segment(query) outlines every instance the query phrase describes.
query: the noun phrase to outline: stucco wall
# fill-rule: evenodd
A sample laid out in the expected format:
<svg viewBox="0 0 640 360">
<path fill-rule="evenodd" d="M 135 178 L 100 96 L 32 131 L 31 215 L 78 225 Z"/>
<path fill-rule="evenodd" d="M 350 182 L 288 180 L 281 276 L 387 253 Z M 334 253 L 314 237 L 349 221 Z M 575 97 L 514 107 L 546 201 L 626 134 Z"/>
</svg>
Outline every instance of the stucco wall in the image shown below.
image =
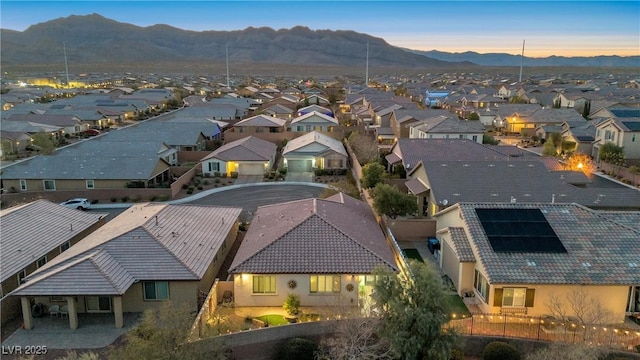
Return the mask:
<svg viewBox="0 0 640 360">
<path fill-rule="evenodd" d="M 200 283 L 197 281 L 169 281 L 169 299 L 172 303 L 179 304 L 185 304 L 194 311 L 197 310 L 198 291 Z M 142 312 L 147 309 L 159 309 L 166 301 L 145 301 L 143 293 L 142 281 L 132 284 L 123 297 L 122 303 L 123 305 L 123 312 Z"/>
<path fill-rule="evenodd" d="M 358 278 L 356 275 L 352 281 L 352 275 L 342 275 L 341 280 L 340 293 L 316 294 L 310 293 L 309 275 L 303 274 L 280 274 L 276 275 L 276 294 L 253 294 L 253 281 L 252 274 L 236 274 L 234 277 L 234 301 L 237 306 L 281 306 L 289 293 L 299 294 L 302 306 L 335 306 L 347 304 L 357 305 L 358 299 Z M 288 288 L 288 281 L 293 280 L 298 284 L 294 289 Z M 346 286 L 349 282 L 354 285 L 354 290 L 350 292 L 346 290 Z"/>
</svg>

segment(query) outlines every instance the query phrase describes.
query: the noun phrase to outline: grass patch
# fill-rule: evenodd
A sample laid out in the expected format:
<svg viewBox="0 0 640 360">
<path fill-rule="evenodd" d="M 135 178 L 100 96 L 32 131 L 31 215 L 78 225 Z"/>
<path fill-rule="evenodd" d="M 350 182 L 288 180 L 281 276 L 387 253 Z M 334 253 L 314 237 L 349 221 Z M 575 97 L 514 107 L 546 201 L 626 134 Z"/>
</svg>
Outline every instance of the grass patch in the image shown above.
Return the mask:
<svg viewBox="0 0 640 360">
<path fill-rule="evenodd" d="M 255 317 L 257 319 L 264 322 L 270 326 L 275 326 L 288 324 L 288 321 L 283 317 L 285 316 L 274 314 L 268 314 L 270 315 L 266 315 Z"/>
<path fill-rule="evenodd" d="M 424 261 L 420 255 L 417 249 L 403 249 L 402 251 L 407 258 L 409 259 L 413 259 L 418 261 L 424 263 Z"/>
<path fill-rule="evenodd" d="M 321 318 L 319 314 L 315 314 L 311 313 L 308 314 L 304 313 L 300 315 L 299 316 L 299 322 L 319 321 L 320 321 Z"/>
<path fill-rule="evenodd" d="M 448 304 L 452 314 L 456 314 L 456 318 L 466 317 L 470 317 L 471 314 L 464 303 L 461 297 L 457 295 L 445 295 L 445 299 Z"/>
</svg>

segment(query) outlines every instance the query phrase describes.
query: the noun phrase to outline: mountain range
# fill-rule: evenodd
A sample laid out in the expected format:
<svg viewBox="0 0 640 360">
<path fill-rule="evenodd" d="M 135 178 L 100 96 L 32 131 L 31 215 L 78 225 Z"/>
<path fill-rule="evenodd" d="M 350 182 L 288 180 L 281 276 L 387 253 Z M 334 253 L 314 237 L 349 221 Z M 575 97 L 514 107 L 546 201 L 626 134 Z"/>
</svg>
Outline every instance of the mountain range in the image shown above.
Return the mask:
<svg viewBox="0 0 640 360">
<path fill-rule="evenodd" d="M 506 54 L 481 54 L 470 52 L 455 54 L 432 51 L 420 51 L 404 49 L 390 45 L 383 39 L 352 31 L 313 30 L 300 26 L 289 29 L 251 28 L 235 31 L 189 31 L 165 25 L 141 27 L 108 19 L 98 14 L 80 16 L 74 15 L 30 26 L 25 32 L 1 29 L 1 66 L 62 64 L 66 52 L 69 63 L 80 64 L 113 64 L 191 62 L 225 62 L 228 53 L 229 62 L 238 63 L 288 64 L 302 66 L 324 65 L 329 66 L 365 66 L 368 43 L 369 65 L 377 67 L 470 69 L 474 64 L 488 66 L 520 66 L 520 57 Z M 638 66 L 640 57 L 612 57 L 570 58 L 552 57 L 544 59 L 526 59 L 525 66 L 561 65 L 566 66 Z"/>
</svg>

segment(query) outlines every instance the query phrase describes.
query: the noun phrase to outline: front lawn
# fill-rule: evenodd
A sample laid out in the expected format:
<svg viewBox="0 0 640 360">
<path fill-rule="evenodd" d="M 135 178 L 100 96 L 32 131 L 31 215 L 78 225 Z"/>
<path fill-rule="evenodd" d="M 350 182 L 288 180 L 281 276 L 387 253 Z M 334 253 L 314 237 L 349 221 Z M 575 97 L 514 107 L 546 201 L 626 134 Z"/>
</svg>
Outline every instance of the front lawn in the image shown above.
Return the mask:
<svg viewBox="0 0 640 360">
<path fill-rule="evenodd" d="M 448 304 L 452 314 L 456 314 L 456 318 L 466 317 L 470 317 L 471 314 L 466 306 L 463 301 L 461 297 L 456 294 L 452 295 L 446 295 L 445 300 Z"/>
</svg>

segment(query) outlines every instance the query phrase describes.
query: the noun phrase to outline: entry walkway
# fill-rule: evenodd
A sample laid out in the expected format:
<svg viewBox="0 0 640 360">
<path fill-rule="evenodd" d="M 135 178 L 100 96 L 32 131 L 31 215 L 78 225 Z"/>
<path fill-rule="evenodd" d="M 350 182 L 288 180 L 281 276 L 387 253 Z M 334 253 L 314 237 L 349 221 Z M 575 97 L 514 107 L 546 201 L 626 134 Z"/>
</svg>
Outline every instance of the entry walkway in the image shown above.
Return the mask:
<svg viewBox="0 0 640 360">
<path fill-rule="evenodd" d="M 48 316 L 34 319 L 34 327 L 29 330 L 19 329 L 15 332 L 0 345 L 5 348 L 12 346 L 47 346 L 47 349 L 93 349 L 106 347 L 113 343 L 116 339 L 130 330 L 138 323 L 141 317 L 141 313 L 124 313 L 124 327 L 115 329 L 113 314 L 94 314 L 80 313 L 78 317 L 79 327 L 74 330 L 69 328 L 69 321 L 65 318 L 52 318 Z"/>
</svg>

